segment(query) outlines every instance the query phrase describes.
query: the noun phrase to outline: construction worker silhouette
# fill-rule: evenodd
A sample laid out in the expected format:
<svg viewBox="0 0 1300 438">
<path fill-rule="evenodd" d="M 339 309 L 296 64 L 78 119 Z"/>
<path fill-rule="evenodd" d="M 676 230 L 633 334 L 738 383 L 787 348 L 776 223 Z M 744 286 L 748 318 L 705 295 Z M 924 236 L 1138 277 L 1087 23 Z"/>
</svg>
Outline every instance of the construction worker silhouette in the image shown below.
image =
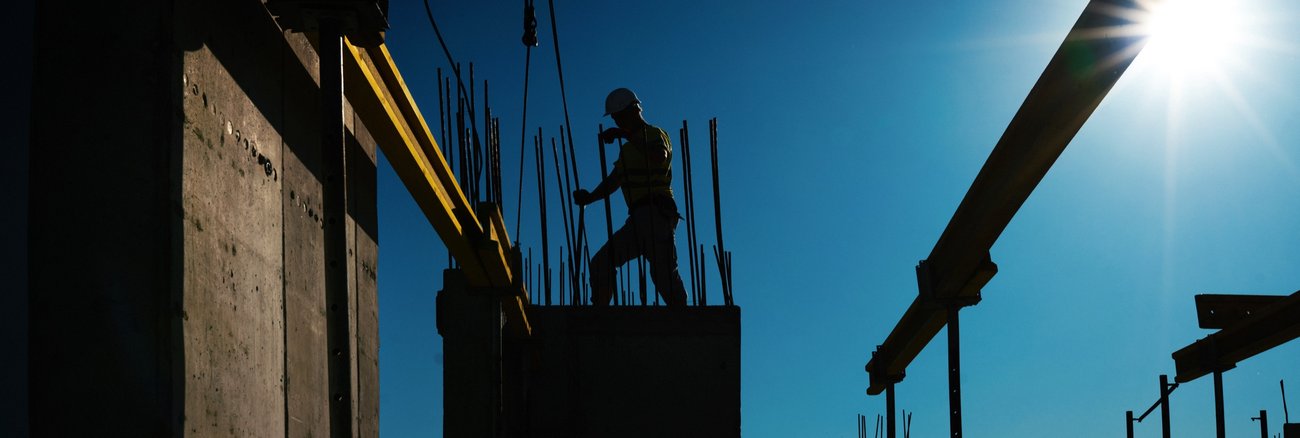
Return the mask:
<svg viewBox="0 0 1300 438">
<path fill-rule="evenodd" d="M 672 145 L 667 132 L 644 121 L 639 98 L 628 88 L 618 88 L 608 94 L 605 104 L 606 112 L 618 127 L 606 129 L 600 136 L 603 143 L 609 144 L 620 138 L 625 139 L 611 173 L 590 192 L 584 189 L 573 191 L 573 201 L 581 206 L 606 198 L 620 188 L 627 206 L 628 219 L 596 253 L 590 261 L 590 282 L 593 305 L 602 306 L 609 304 L 614 292 L 614 273 L 616 268 L 639 256 L 648 259 L 652 281 L 657 292 L 668 306 L 685 306 L 686 294 L 678 269 L 675 230 L 680 218 L 671 187 L 672 173 Z"/>
</svg>

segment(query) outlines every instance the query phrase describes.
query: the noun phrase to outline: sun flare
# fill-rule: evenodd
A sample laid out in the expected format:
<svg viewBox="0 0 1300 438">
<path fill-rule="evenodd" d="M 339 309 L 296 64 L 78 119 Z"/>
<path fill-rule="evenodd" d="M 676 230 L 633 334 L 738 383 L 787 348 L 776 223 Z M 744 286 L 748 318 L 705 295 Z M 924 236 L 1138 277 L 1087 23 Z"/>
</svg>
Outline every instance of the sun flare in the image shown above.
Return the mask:
<svg viewBox="0 0 1300 438">
<path fill-rule="evenodd" d="M 1165 0 L 1152 3 L 1146 31 L 1150 36 L 1143 54 L 1156 66 L 1179 76 L 1219 73 L 1236 56 L 1245 37 L 1240 12 L 1233 1 L 1211 0 Z"/>
</svg>

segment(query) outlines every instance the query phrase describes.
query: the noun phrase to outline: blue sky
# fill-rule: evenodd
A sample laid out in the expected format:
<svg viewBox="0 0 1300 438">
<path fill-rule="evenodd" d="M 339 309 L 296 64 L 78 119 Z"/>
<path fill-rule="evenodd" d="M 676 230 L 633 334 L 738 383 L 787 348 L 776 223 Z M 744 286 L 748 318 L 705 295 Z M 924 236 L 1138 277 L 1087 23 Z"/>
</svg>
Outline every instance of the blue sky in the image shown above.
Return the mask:
<svg viewBox="0 0 1300 438">
<path fill-rule="evenodd" d="M 824 1 L 813 5 L 766 1 L 558 2 L 556 11 L 570 107 L 584 186 L 594 185 L 599 166 L 594 137 L 607 91 L 625 85 L 640 94 L 647 119 L 673 133 L 684 118 L 692 123 L 694 144 L 707 145 L 707 119 L 719 118 L 723 215 L 734 260 L 736 302 L 742 307 L 742 432 L 745 437 L 855 436 L 854 415 L 883 413 L 883 397 L 867 397 L 864 364 L 916 294 L 913 266 L 929 253 L 996 141 L 1086 3 L 1082 0 L 997 0 L 949 3 Z M 1300 5 L 1284 0 L 1241 0 L 1228 3 L 1241 18 L 1223 59 L 1206 61 L 1221 74 L 1180 67 L 1149 50 L 1138 59 L 1089 120 L 991 250 L 1001 272 L 985 287 L 983 303 L 963 313 L 964 430 L 969 437 L 1122 436 L 1124 410 L 1144 410 L 1155 399 L 1158 374 L 1174 374 L 1171 352 L 1209 333 L 1197 328 L 1192 297 L 1199 293 L 1286 294 L 1300 287 L 1300 93 Z M 379 170 L 381 432 L 390 437 L 441 435 L 441 341 L 432 316 L 446 250 L 386 164 Z M 433 2 L 431 6 L 454 57 L 491 82 L 492 110 L 502 117 L 507 223 L 515 217 L 524 50 L 520 43 L 522 2 Z M 1276 381 L 1286 379 L 1300 389 L 1300 344 L 1293 342 L 1241 363 L 1225 375 L 1229 435 L 1258 434 L 1249 417 L 1266 408 L 1277 432 L 1282 414 Z M 419 2 L 393 1 L 388 45 L 423 112 L 436 127 L 435 68 L 448 67 Z M 947 433 L 945 352 L 943 333 L 915 359 L 898 391 L 899 407 L 912 412 L 915 437 Z M 534 50 L 528 129 L 555 135 L 563 120 L 545 2 L 538 0 L 541 46 Z M 1173 395 L 1173 428 L 1179 436 L 1213 436 L 1212 384 L 1208 378 L 1185 385 Z M 535 187 L 525 186 L 522 243 L 538 252 Z M 1136 426 L 1140 437 L 1159 434 L 1158 418 Z M 697 215 L 712 220 L 711 203 L 699 202 Z M 708 181 L 707 166 L 696 164 L 696 181 Z M 589 213 L 592 229 L 602 228 L 600 215 Z M 710 271 L 710 292 L 719 291 L 716 273 Z M 713 244 L 712 232 L 701 231 L 702 243 Z M 553 215 L 552 236 L 562 233 Z"/>
</svg>

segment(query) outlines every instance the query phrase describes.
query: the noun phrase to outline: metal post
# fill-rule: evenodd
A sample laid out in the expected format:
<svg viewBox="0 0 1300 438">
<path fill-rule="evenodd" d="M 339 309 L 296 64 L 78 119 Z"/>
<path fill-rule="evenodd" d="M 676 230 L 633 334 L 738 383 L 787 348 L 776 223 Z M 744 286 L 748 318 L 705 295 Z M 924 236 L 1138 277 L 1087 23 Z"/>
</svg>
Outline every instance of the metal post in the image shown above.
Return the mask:
<svg viewBox="0 0 1300 438">
<path fill-rule="evenodd" d="M 1134 438 L 1134 418 L 1133 411 L 1129 410 L 1131 411 L 1126 411 L 1126 438 Z"/>
<path fill-rule="evenodd" d="M 1216 436 L 1219 438 L 1225 438 L 1226 434 L 1223 391 L 1222 372 L 1216 370 L 1213 374 L 1215 404 L 1216 420 Z"/>
<path fill-rule="evenodd" d="M 1260 422 L 1261 438 L 1268 438 L 1268 427 L 1267 410 L 1259 410 L 1259 417 L 1252 417 L 1251 420 L 1258 421 Z"/>
<path fill-rule="evenodd" d="M 894 384 L 891 383 L 887 386 L 886 391 L 887 417 L 886 422 L 887 438 L 895 438 L 895 420 L 896 416 L 895 411 L 895 401 Z"/>
<path fill-rule="evenodd" d="M 1162 438 L 1170 438 L 1171 434 L 1170 425 L 1170 410 L 1168 396 L 1168 389 L 1169 387 L 1167 375 L 1163 374 L 1159 376 L 1160 392 L 1161 419 L 1162 423 Z"/>
<path fill-rule="evenodd" d="M 352 394 L 348 287 L 346 213 L 346 171 L 345 136 L 343 118 L 342 38 L 339 23 L 329 20 L 321 20 L 319 39 L 320 55 L 319 74 L 321 86 L 321 145 L 324 228 L 323 245 L 325 261 L 325 300 L 327 311 L 327 326 L 330 435 L 335 437 L 352 436 Z"/>
<path fill-rule="evenodd" d="M 948 343 L 949 377 L 950 391 L 949 395 L 950 413 L 950 436 L 954 438 L 962 437 L 961 424 L 960 364 L 960 346 L 959 341 L 960 331 L 958 318 L 960 307 L 954 305 L 949 308 L 947 325 Z"/>
</svg>

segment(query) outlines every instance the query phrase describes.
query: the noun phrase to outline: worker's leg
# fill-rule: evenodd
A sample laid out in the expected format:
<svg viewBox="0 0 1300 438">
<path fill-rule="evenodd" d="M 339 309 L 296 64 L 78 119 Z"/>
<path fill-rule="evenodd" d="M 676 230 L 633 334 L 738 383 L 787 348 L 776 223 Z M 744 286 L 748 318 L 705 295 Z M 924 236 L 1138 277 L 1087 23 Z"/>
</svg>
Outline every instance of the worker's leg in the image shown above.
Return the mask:
<svg viewBox="0 0 1300 438">
<path fill-rule="evenodd" d="M 675 229 L 679 221 L 675 211 L 670 214 L 662 214 L 659 209 L 646 208 L 650 217 L 641 219 L 648 221 L 652 232 L 648 233 L 642 244 L 644 254 L 649 260 L 651 278 L 657 292 L 668 306 L 673 307 L 684 306 L 686 302 L 686 292 L 678 269 L 677 256 L 677 250 L 675 244 Z"/>
<path fill-rule="evenodd" d="M 592 305 L 601 306 L 608 305 L 612 299 L 615 288 L 614 280 L 616 268 L 639 255 L 639 240 L 637 236 L 637 223 L 630 215 L 624 225 L 611 236 L 610 240 L 595 253 L 590 260 L 589 273 Z"/>
</svg>

